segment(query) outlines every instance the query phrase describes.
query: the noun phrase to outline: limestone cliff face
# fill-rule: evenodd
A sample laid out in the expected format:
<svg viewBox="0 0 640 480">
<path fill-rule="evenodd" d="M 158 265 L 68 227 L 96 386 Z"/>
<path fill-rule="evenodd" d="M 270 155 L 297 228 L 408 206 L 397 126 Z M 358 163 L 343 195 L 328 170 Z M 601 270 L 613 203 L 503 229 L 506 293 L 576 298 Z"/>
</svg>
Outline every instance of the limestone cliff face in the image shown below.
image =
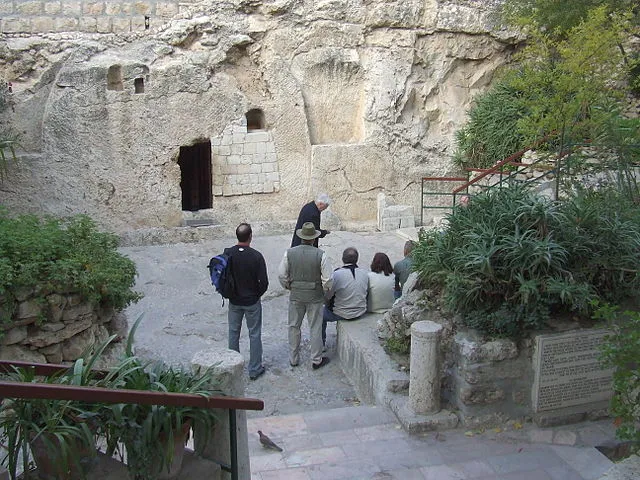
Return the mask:
<svg viewBox="0 0 640 480">
<path fill-rule="evenodd" d="M 341 223 L 375 221 L 377 193 L 383 192 L 399 203 L 414 205 L 419 216 L 422 176 L 452 173 L 451 157 L 454 131 L 461 125 L 473 96 L 488 86 L 496 69 L 506 61 L 512 44 L 512 34 L 492 26 L 493 2 L 418 0 L 210 0 L 197 2 L 154 28 L 118 33 L 68 33 L 6 34 L 0 38 L 0 74 L 13 84 L 12 108 L 4 116 L 22 133 L 23 160 L 0 189 L 0 202 L 14 211 L 61 214 L 88 213 L 106 227 L 119 231 L 144 227 L 181 225 L 184 209 L 202 210 L 220 222 L 294 219 L 301 205 L 323 190 L 333 198 L 332 211 Z M 203 154 L 210 170 L 189 171 L 189 158 Z"/>
</svg>

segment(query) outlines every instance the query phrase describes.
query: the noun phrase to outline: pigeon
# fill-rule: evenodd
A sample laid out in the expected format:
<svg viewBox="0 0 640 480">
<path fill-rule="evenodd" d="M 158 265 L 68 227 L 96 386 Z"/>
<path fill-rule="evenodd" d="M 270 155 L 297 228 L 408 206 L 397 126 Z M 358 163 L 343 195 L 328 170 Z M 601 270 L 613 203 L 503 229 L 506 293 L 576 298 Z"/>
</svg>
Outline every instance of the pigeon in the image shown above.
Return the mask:
<svg viewBox="0 0 640 480">
<path fill-rule="evenodd" d="M 275 450 L 282 452 L 284 450 L 276 444 L 266 435 L 261 431 L 258 431 L 258 432 L 260 439 L 260 443 L 261 443 L 263 447 Z"/>
</svg>

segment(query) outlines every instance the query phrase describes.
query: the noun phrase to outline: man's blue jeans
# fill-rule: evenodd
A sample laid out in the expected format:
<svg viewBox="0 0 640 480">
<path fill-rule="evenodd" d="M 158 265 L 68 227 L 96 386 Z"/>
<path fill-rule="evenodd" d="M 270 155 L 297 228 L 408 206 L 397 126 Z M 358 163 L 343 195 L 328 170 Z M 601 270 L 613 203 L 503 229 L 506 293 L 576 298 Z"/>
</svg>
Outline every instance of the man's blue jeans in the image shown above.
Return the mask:
<svg viewBox="0 0 640 480">
<path fill-rule="evenodd" d="M 260 300 L 254 304 L 249 306 L 242 306 L 229 303 L 228 320 L 228 326 L 229 330 L 228 339 L 228 348 L 235 351 L 240 352 L 239 343 L 243 317 L 245 317 L 249 334 L 250 351 L 249 370 L 249 376 L 259 375 L 263 368 L 262 361 L 262 342 L 261 338 L 262 316 L 262 308 Z"/>
</svg>

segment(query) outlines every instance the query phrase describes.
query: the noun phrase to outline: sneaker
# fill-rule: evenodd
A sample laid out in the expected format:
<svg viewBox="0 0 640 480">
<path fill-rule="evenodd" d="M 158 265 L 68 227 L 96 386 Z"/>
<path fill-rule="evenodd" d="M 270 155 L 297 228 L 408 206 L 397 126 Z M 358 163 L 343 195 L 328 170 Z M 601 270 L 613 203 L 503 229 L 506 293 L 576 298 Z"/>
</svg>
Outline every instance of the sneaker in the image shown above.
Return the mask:
<svg viewBox="0 0 640 480">
<path fill-rule="evenodd" d="M 254 374 L 250 374 L 249 378 L 251 379 L 249 380 L 255 380 L 264 374 L 266 370 L 263 366 L 262 369 L 256 373 Z"/>
<path fill-rule="evenodd" d="M 322 359 L 320 363 L 316 364 L 312 364 L 312 367 L 315 371 L 316 370 L 330 363 L 330 359 L 327 357 L 322 357 Z"/>
</svg>

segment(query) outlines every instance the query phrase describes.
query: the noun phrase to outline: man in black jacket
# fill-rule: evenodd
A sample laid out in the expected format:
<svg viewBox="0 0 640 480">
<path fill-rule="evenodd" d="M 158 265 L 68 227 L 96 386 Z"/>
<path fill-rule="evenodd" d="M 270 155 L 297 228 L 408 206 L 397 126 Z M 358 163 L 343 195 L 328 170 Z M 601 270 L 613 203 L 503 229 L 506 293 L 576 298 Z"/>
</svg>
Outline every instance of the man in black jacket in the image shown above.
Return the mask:
<svg viewBox="0 0 640 480">
<path fill-rule="evenodd" d="M 317 195 L 316 200 L 308 203 L 304 205 L 299 214 L 291 243 L 291 248 L 292 248 L 301 244 L 301 239 L 296 235 L 296 231 L 302 228 L 303 224 L 311 221 L 317 230 L 321 232 L 319 238 L 322 238 L 331 232 L 327 230 L 322 230 L 320 227 L 321 212 L 325 210 L 329 206 L 330 202 L 329 195 L 322 193 Z M 318 247 L 318 238 L 316 238 L 312 246 Z"/>
<path fill-rule="evenodd" d="M 258 251 L 250 247 L 252 239 L 252 230 L 250 224 L 242 223 L 236 228 L 237 245 L 226 249 L 225 252 L 231 256 L 232 271 L 235 284 L 235 292 L 229 300 L 228 320 L 229 336 L 228 341 L 229 349 L 239 352 L 239 341 L 243 317 L 245 317 L 249 334 L 250 350 L 249 373 L 250 379 L 254 380 L 261 376 L 265 371 L 262 361 L 262 342 L 261 338 L 262 316 L 262 309 L 260 297 L 265 293 L 268 287 L 268 281 L 266 265 L 263 255 Z"/>
</svg>

